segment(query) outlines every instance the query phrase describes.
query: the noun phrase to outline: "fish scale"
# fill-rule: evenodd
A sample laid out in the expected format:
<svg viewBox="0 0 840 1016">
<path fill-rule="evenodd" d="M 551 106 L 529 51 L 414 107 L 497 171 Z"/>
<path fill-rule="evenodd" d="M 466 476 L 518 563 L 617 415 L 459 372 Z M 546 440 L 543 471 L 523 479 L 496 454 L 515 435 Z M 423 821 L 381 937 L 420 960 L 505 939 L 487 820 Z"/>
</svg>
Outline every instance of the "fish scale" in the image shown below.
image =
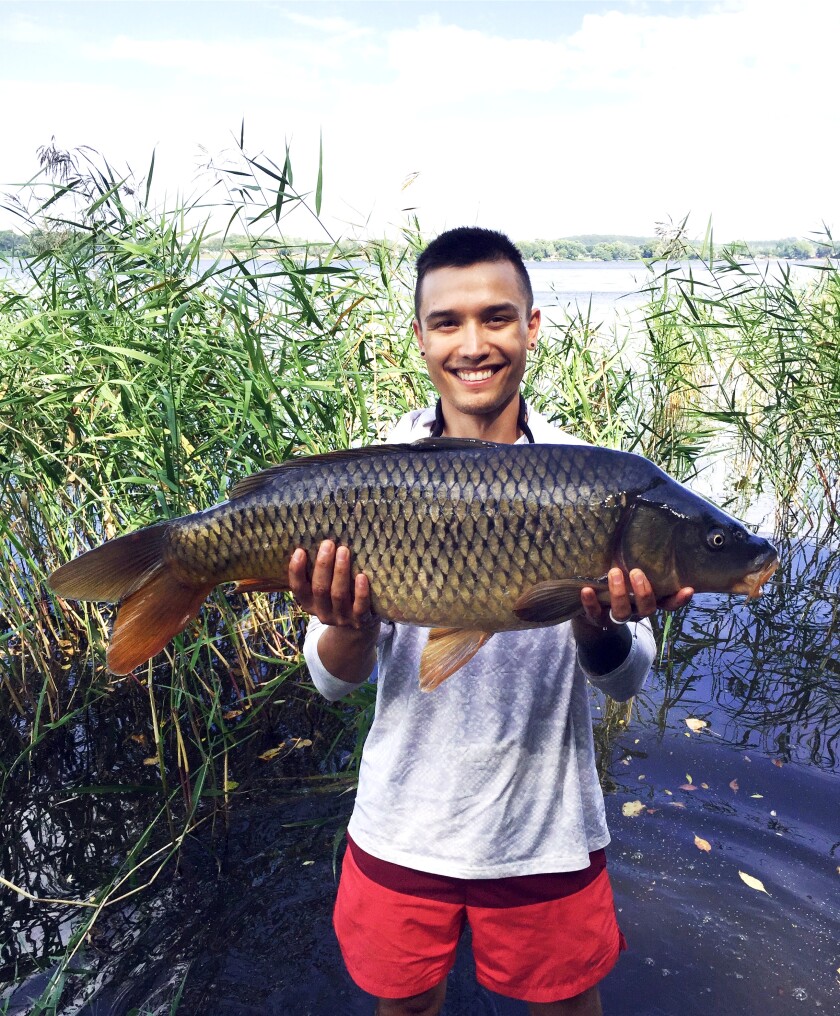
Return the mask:
<svg viewBox="0 0 840 1016">
<path fill-rule="evenodd" d="M 350 548 L 355 568 L 368 574 L 375 611 L 426 626 L 449 625 L 454 608 L 463 626 L 487 631 L 537 626 L 516 616 L 513 605 L 526 587 L 559 575 L 602 577 L 612 561 L 608 534 L 615 530 L 621 507 L 586 463 L 588 448 L 570 456 L 568 447 L 540 446 L 534 454 L 515 446 L 499 446 L 489 456 L 484 449 L 405 452 L 332 460 L 328 482 L 323 482 L 324 460 L 278 470 L 260 494 L 231 500 L 211 511 L 174 523 L 170 532 L 170 552 L 188 572 L 197 558 L 196 579 L 214 575 L 219 582 L 251 575 L 285 577 L 292 552 L 302 545 L 312 560 L 322 539 L 331 539 Z M 207 554 L 207 533 L 218 534 L 215 552 Z M 401 545 L 402 553 L 394 553 L 393 541 Z"/>
<path fill-rule="evenodd" d="M 373 610 L 382 617 L 432 628 L 421 658 L 420 687 L 433 688 L 476 654 L 491 633 L 559 623 L 581 612 L 581 588 L 592 585 L 603 602 L 610 602 L 604 577 L 612 566 L 643 569 L 659 598 L 688 585 L 699 591 L 744 592 L 755 596 L 778 563 L 773 546 L 638 455 L 580 445 L 509 445 L 441 438 L 410 445 L 378 446 L 295 459 L 249 477 L 235 486 L 228 501 L 199 513 L 151 526 L 109 542 L 56 570 L 49 581 L 59 596 L 121 602 L 108 652 L 109 668 L 124 674 L 156 653 L 195 616 L 214 585 L 233 580 L 244 591 L 288 589 L 289 559 L 302 546 L 313 566 L 321 542 L 327 538 L 350 549 L 354 571 L 368 575 Z"/>
</svg>

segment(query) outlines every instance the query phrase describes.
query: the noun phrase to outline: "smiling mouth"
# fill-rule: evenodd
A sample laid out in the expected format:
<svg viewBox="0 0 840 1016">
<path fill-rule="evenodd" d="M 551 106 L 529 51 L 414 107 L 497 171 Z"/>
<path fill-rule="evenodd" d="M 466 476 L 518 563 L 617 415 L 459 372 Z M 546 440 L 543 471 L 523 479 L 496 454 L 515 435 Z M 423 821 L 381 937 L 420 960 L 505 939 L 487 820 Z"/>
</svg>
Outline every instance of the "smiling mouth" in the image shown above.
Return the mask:
<svg viewBox="0 0 840 1016">
<path fill-rule="evenodd" d="M 470 383 L 475 383 L 487 380 L 493 376 L 502 367 L 484 367 L 479 369 L 468 369 L 464 368 L 456 369 L 452 371 L 460 380 Z"/>
</svg>

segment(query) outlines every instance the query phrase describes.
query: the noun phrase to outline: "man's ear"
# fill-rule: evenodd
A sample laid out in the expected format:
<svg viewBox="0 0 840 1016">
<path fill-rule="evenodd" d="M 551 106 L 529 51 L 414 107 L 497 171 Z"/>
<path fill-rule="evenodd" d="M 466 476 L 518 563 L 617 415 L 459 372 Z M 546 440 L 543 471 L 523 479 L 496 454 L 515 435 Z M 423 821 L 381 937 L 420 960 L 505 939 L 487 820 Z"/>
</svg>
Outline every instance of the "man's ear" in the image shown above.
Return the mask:
<svg viewBox="0 0 840 1016">
<path fill-rule="evenodd" d="M 527 332 L 527 341 L 528 349 L 532 350 L 536 348 L 540 329 L 541 319 L 541 312 L 539 308 L 533 308 L 529 318 Z"/>
</svg>

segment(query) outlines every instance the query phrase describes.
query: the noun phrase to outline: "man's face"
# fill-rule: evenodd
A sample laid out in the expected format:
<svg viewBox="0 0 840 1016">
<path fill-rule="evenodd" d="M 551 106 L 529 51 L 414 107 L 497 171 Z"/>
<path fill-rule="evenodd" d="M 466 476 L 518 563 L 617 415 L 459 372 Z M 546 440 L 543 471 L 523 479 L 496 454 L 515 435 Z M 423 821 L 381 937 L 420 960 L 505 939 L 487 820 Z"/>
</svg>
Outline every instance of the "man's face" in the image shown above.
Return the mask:
<svg viewBox="0 0 840 1016">
<path fill-rule="evenodd" d="M 425 354 L 429 374 L 442 399 L 444 415 L 449 422 L 452 413 L 473 416 L 496 416 L 517 396 L 525 368 L 526 352 L 536 344 L 540 321 L 540 310 L 528 310 L 525 294 L 514 266 L 508 261 L 478 263 L 464 268 L 446 267 L 430 271 L 422 281 L 419 321 L 415 321 L 414 328 L 421 351 Z"/>
</svg>

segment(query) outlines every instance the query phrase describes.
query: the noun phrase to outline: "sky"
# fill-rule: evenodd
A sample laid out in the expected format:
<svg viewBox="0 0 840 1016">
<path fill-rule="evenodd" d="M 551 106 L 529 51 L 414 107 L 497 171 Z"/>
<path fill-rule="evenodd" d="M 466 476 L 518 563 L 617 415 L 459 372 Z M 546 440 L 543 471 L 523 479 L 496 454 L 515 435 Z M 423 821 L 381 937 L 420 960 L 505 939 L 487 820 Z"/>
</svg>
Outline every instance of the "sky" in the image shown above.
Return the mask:
<svg viewBox="0 0 840 1016">
<path fill-rule="evenodd" d="M 154 196 L 161 206 L 205 192 L 211 178 L 206 167 L 231 161 L 243 121 L 246 148 L 282 164 L 289 144 L 296 189 L 313 192 L 323 142 L 323 223 L 333 236 L 397 234 L 408 216 L 416 214 L 426 235 L 468 223 L 501 229 L 516 239 L 554 238 L 584 233 L 652 235 L 658 224 L 689 219 L 689 233 L 702 237 L 710 220 L 718 241 L 809 236 L 840 225 L 840 189 L 836 184 L 840 139 L 835 84 L 840 5 L 830 0 L 755 0 L 630 2 L 494 1 L 442 2 L 253 2 L 249 0 L 117 2 L 0 2 L 0 92 L 3 96 L 0 191 L 8 192 L 38 172 L 37 149 L 52 138 L 64 150 L 90 145 L 121 170 L 127 166 L 141 179 L 155 153 Z M 285 223 L 286 234 L 321 238 L 321 229 L 312 214 L 300 212 Z M 13 217 L 0 211 L 0 228 L 14 228 Z"/>
</svg>

